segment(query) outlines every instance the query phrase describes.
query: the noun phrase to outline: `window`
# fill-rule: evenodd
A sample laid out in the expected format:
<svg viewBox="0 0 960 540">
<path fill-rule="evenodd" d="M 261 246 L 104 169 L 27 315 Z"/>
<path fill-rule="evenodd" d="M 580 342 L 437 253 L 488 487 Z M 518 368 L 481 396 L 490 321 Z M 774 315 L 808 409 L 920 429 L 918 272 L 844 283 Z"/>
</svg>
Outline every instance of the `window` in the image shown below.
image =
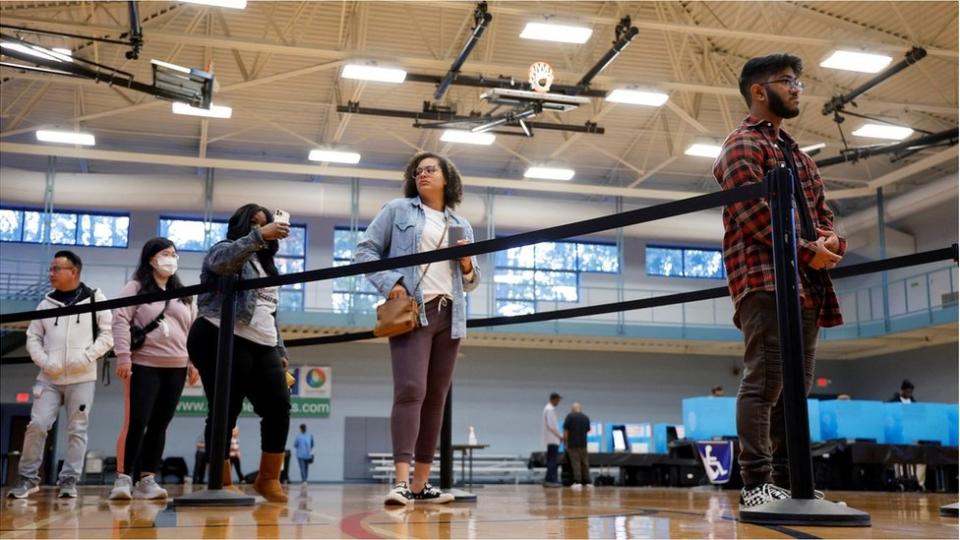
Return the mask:
<svg viewBox="0 0 960 540">
<path fill-rule="evenodd" d="M 129 216 L 118 214 L 98 214 L 62 211 L 50 213 L 49 243 L 61 245 L 126 248 L 128 244 Z M 44 213 L 38 210 L 2 208 L 0 212 L 0 242 L 44 243 L 47 232 Z"/>
<path fill-rule="evenodd" d="M 159 225 L 159 235 L 170 239 L 179 251 L 203 252 L 216 242 L 225 238 L 227 233 L 227 221 L 214 221 L 210 223 L 208 234 L 204 220 L 161 217 Z M 301 225 L 291 225 L 289 236 L 280 241 L 280 248 L 274 259 L 278 270 L 282 274 L 296 273 L 305 271 L 305 257 L 307 241 L 306 227 Z M 280 309 L 290 311 L 302 311 L 304 306 L 304 283 L 297 283 L 283 286 L 280 291 Z"/>
<path fill-rule="evenodd" d="M 378 291 L 363 274 L 347 277 L 335 278 L 333 286 L 332 305 L 335 313 L 348 313 L 355 312 L 366 313 L 375 311 L 375 307 L 382 298 Z M 355 248 L 365 227 L 352 234 L 349 228 L 337 227 L 334 232 L 333 266 L 344 266 L 352 263 L 355 252 Z"/>
<path fill-rule="evenodd" d="M 647 275 L 654 276 L 717 279 L 722 279 L 726 277 L 721 250 L 694 248 L 647 245 L 646 250 L 646 263 Z"/>
<path fill-rule="evenodd" d="M 619 273 L 619 258 L 616 245 L 603 243 L 559 242 L 545 242 L 498 252 L 495 256 L 495 270 L 496 302 L 498 314 L 508 316 L 538 312 L 538 302 L 579 302 L 580 273 Z"/>
</svg>

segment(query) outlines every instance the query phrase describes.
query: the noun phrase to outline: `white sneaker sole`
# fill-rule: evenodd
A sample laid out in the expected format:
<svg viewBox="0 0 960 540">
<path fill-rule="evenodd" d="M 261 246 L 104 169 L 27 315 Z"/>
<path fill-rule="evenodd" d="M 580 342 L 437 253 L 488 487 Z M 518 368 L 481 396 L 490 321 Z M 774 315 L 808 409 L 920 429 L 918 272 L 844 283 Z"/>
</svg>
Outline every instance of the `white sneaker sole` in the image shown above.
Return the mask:
<svg viewBox="0 0 960 540">
<path fill-rule="evenodd" d="M 407 499 L 401 495 L 396 493 L 391 493 L 386 496 L 384 500 L 384 504 L 389 505 L 404 505 L 404 506 L 413 504 L 414 501 L 410 499 Z"/>
<path fill-rule="evenodd" d="M 439 497 L 432 499 L 415 499 L 415 504 L 444 504 L 449 503 L 454 501 L 455 499 L 454 495 L 447 493 L 443 493 Z"/>
<path fill-rule="evenodd" d="M 23 499 L 27 498 L 30 495 L 39 491 L 39 486 L 35 486 L 30 488 L 22 495 L 16 494 L 12 491 L 8 493 L 8 498 Z"/>
<path fill-rule="evenodd" d="M 121 490 L 113 489 L 109 495 L 107 500 L 132 500 L 132 493 L 128 490 Z"/>
</svg>

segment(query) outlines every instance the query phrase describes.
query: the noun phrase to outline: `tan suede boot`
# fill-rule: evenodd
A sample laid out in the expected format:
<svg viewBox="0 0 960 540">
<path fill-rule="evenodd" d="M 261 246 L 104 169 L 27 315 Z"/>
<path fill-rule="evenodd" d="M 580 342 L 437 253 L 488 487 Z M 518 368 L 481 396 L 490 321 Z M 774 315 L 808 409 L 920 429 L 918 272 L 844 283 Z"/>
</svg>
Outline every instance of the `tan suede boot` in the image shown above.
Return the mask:
<svg viewBox="0 0 960 540">
<path fill-rule="evenodd" d="M 272 453 L 262 452 L 260 464 L 260 468 L 253 486 L 256 491 L 263 496 L 270 502 L 287 502 L 288 498 L 279 481 L 284 455 L 283 453 Z"/>
<path fill-rule="evenodd" d="M 242 494 L 243 493 L 242 489 L 234 485 L 232 479 L 232 474 L 231 463 L 229 460 L 225 460 L 223 464 L 223 489 Z"/>
</svg>

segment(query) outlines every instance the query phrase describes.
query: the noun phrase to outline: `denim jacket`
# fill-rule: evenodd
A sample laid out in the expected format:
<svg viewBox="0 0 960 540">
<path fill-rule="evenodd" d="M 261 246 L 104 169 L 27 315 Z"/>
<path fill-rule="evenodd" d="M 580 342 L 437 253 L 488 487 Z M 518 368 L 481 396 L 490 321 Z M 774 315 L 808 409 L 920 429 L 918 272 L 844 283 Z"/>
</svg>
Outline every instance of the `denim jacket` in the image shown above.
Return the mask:
<svg viewBox="0 0 960 540">
<path fill-rule="evenodd" d="M 220 276 L 239 272 L 239 280 L 257 279 L 261 277 L 251 261 L 258 251 L 266 247 L 267 243 L 263 239 L 259 227 L 253 227 L 248 235 L 234 241 L 224 240 L 217 243 L 209 249 L 203 261 L 200 279 L 202 284 L 216 283 Z M 237 292 L 236 313 L 236 323 L 250 324 L 256 305 L 256 293 L 254 288 Z M 219 319 L 222 301 L 219 289 L 209 293 L 201 293 L 198 298 L 198 316 Z M 281 357 L 286 357 L 286 351 L 275 314 L 274 319 L 277 326 L 278 346 Z"/>
<path fill-rule="evenodd" d="M 355 262 L 366 262 L 418 253 L 426 217 L 419 197 L 394 199 L 386 204 L 367 228 L 356 247 Z M 465 293 L 476 289 L 480 281 L 480 271 L 474 256 L 472 281 L 465 281 L 459 264 L 455 261 L 448 261 L 453 273 L 453 302 L 451 338 L 458 339 L 466 336 L 466 318 Z M 428 326 L 427 317 L 422 307 L 424 302 L 421 289 L 411 291 L 417 284 L 420 278 L 419 266 L 377 272 L 366 276 L 385 298 L 396 284 L 402 284 L 421 306 L 420 315 L 421 326 Z M 474 242 L 474 235 L 471 225 L 463 218 L 446 207 L 444 213 L 449 225 L 463 226 L 466 241 Z M 432 264 L 445 264 L 441 261 Z"/>
</svg>

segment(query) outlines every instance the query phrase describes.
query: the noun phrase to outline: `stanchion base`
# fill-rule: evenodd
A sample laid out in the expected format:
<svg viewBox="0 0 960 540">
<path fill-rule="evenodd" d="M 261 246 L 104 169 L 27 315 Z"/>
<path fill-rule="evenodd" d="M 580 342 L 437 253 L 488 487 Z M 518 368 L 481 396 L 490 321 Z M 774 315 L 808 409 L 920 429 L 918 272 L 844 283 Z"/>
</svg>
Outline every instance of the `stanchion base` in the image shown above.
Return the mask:
<svg viewBox="0 0 960 540">
<path fill-rule="evenodd" d="M 476 494 L 459 489 L 452 489 L 447 491 L 455 496 L 454 502 L 477 502 L 477 496 Z"/>
<path fill-rule="evenodd" d="M 176 497 L 173 501 L 173 506 L 253 506 L 255 503 L 255 497 L 229 490 L 219 489 L 207 489 Z"/>
<path fill-rule="evenodd" d="M 871 525 L 870 515 L 865 512 L 850 508 L 844 505 L 824 500 L 798 499 L 788 499 L 763 504 L 749 509 L 740 511 L 740 522 L 764 525 L 798 525 L 866 527 Z"/>
<path fill-rule="evenodd" d="M 941 516 L 950 517 L 958 517 L 958 506 L 960 503 L 952 503 L 954 504 L 945 505 L 940 507 L 940 512 Z"/>
</svg>

